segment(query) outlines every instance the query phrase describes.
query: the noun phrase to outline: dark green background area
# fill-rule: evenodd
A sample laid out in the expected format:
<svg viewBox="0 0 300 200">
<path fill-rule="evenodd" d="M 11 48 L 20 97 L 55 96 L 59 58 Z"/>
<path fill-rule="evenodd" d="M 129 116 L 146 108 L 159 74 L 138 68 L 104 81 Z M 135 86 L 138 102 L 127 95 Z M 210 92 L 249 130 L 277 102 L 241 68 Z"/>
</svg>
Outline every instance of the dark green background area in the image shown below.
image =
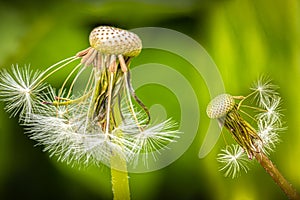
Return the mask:
<svg viewBox="0 0 300 200">
<path fill-rule="evenodd" d="M 9 68 L 13 63 L 22 66 L 30 64 L 33 69 L 45 69 L 52 64 L 73 55 L 88 46 L 88 34 L 95 27 L 101 25 L 110 25 L 126 29 L 151 26 L 173 29 L 187 35 L 200 43 L 208 52 L 220 70 L 227 92 L 237 96 L 249 93 L 249 86 L 261 74 L 268 74 L 280 88 L 279 91 L 283 99 L 282 107 L 288 129 L 281 136 L 282 141 L 270 157 L 290 182 L 300 191 L 300 130 L 299 126 L 300 100 L 299 88 L 300 82 L 300 2 L 296 0 L 244 0 L 222 0 L 208 1 L 187 0 L 163 1 L 159 0 L 127 1 L 64 0 L 46 1 L 0 1 L 0 68 Z M 209 122 L 204 111 L 209 100 L 206 87 L 201 77 L 195 74 L 189 64 L 173 55 L 146 50 L 132 62 L 132 68 L 142 63 L 153 62 L 166 63 L 188 78 L 197 93 L 201 115 L 198 134 L 189 149 L 176 161 L 167 167 L 157 171 L 145 174 L 130 174 L 131 199 L 285 199 L 284 195 L 261 167 L 254 162 L 249 172 L 236 179 L 224 178 L 222 172 L 218 171 L 216 156 L 225 145 L 224 140 L 220 137 L 217 144 L 209 155 L 203 159 L 198 159 L 198 153 Z M 36 143 L 23 134 L 23 129 L 18 124 L 18 119 L 9 117 L 4 111 L 4 103 L 0 102 L 0 199 L 90 199 L 111 199 L 110 171 L 106 168 L 91 167 L 79 170 L 63 163 L 58 163 L 46 153 L 42 152 L 42 147 L 33 147 Z M 177 120 L 177 102 L 168 100 L 167 93 L 159 101 L 156 96 L 164 92 L 164 88 L 142 87 L 136 93 L 148 105 L 160 102 L 167 107 Z M 58 88 L 66 74 L 62 73 L 48 80 Z"/>
</svg>

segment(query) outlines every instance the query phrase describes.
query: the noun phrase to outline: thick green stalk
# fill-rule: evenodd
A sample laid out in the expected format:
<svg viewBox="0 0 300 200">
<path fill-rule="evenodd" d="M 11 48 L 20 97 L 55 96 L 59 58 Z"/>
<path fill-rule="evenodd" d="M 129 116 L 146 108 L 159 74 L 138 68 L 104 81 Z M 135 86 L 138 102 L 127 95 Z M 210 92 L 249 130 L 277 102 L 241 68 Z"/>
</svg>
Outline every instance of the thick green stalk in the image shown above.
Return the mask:
<svg viewBox="0 0 300 200">
<path fill-rule="evenodd" d="M 114 200 L 129 200 L 130 198 L 130 194 L 129 185 L 127 168 L 126 161 L 121 157 L 117 154 L 111 157 L 111 175 L 112 189 L 114 197 Z"/>
<path fill-rule="evenodd" d="M 111 158 L 110 162 L 111 166 L 111 178 L 112 188 L 114 199 L 115 200 L 130 200 L 130 195 L 129 182 L 128 178 L 129 178 L 127 169 L 127 165 L 126 161 L 123 156 L 118 153 L 115 153 Z M 117 124 L 121 123 L 120 108 L 118 103 L 116 103 L 113 110 L 114 110 L 114 115 L 116 124 Z M 119 137 L 122 137 L 123 133 L 118 131 Z"/>
</svg>

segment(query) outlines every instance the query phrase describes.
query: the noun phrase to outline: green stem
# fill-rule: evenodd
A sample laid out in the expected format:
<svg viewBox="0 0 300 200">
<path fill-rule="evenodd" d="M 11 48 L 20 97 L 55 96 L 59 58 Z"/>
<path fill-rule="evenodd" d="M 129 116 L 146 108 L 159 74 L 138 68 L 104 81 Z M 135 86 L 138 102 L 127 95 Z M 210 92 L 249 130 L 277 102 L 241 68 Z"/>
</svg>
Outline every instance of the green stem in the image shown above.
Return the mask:
<svg viewBox="0 0 300 200">
<path fill-rule="evenodd" d="M 114 199 L 115 200 L 130 200 L 130 195 L 129 182 L 128 178 L 129 178 L 128 174 L 127 165 L 126 161 L 123 156 L 116 152 L 117 153 L 113 154 L 110 160 L 111 170 L 111 178 L 112 188 Z M 122 120 L 122 118 L 120 114 L 120 109 L 119 104 L 115 104 L 113 110 L 116 124 L 120 124 Z M 123 132 L 119 132 L 117 133 L 119 137 L 123 137 Z"/>
<path fill-rule="evenodd" d="M 294 200 L 300 200 L 300 196 L 297 192 L 295 188 L 291 185 L 279 171 L 276 167 L 272 162 L 264 153 L 260 152 L 261 153 L 255 153 L 254 155 L 257 160 L 266 171 L 272 178 L 281 189 L 287 196 L 289 199 Z"/>
<path fill-rule="evenodd" d="M 112 156 L 111 161 L 111 176 L 112 188 L 114 199 L 115 200 L 130 200 L 130 194 L 129 185 L 127 168 L 126 161 L 117 154 L 117 155 Z"/>
</svg>

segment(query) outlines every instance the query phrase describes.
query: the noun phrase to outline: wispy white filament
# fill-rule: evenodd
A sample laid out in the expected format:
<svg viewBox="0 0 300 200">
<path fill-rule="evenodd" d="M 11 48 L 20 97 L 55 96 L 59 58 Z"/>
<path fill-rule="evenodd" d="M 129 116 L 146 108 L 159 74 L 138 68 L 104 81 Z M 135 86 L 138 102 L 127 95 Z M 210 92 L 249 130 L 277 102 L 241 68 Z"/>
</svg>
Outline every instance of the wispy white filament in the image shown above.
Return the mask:
<svg viewBox="0 0 300 200">
<path fill-rule="evenodd" d="M 220 170 L 225 172 L 224 173 L 227 178 L 228 177 L 235 178 L 239 176 L 242 171 L 246 172 L 249 170 L 248 163 L 249 165 L 249 160 L 247 156 L 244 151 L 239 145 L 234 144 L 230 146 L 226 146 L 226 148 L 221 150 L 221 151 L 220 155 L 219 153 L 217 159 L 219 161 L 221 165 Z"/>
<path fill-rule="evenodd" d="M 263 119 L 270 120 L 280 122 L 281 120 L 282 115 L 280 111 L 281 98 L 279 96 L 275 95 L 273 95 L 272 98 L 269 98 L 268 101 L 265 101 L 261 103 L 263 108 L 267 111 L 263 112 L 262 112 L 257 116 L 259 119 Z"/>
<path fill-rule="evenodd" d="M 40 77 L 41 72 L 33 72 L 28 65 L 23 68 L 19 68 L 17 64 L 11 68 L 11 73 L 4 69 L 0 71 L 0 99 L 6 102 L 6 106 L 5 108 L 7 112 L 11 113 L 11 116 L 15 116 L 18 114 L 20 115 L 20 119 L 26 119 L 27 116 L 31 114 L 38 105 L 41 100 L 41 96 L 40 93 L 46 88 L 46 84 L 35 85 L 36 80 Z"/>
<path fill-rule="evenodd" d="M 278 94 L 276 90 L 278 89 L 278 86 L 274 85 L 269 78 L 265 76 L 261 76 L 253 85 L 250 89 L 256 92 L 255 97 L 256 98 L 259 105 L 260 106 L 264 106 L 264 104 L 268 104 L 270 100 L 271 99 L 275 96 L 279 95 Z"/>
<path fill-rule="evenodd" d="M 71 91 L 63 90 L 56 91 L 55 89 L 39 80 L 43 80 L 45 73 L 32 72 L 29 67 L 21 68 L 17 66 L 12 68 L 12 74 L 5 70 L 0 72 L 0 99 L 6 102 L 6 110 L 14 116 L 20 113 L 20 120 L 25 127 L 26 131 L 30 138 L 38 142 L 38 145 L 42 145 L 45 151 L 49 152 L 51 156 L 55 156 L 58 160 L 71 164 L 82 164 L 86 165 L 93 164 L 104 164 L 109 166 L 111 157 L 117 154 L 127 162 L 134 162 L 135 166 L 139 160 L 139 156 L 143 158 L 143 161 L 146 165 L 149 154 L 154 157 L 170 143 L 175 141 L 178 137 L 178 131 L 173 127 L 177 125 L 170 120 L 154 125 L 150 125 L 146 124 L 147 118 L 143 111 L 138 111 L 133 105 L 128 92 L 129 88 L 119 89 L 126 86 L 125 81 L 121 79 L 117 81 L 117 88 L 113 91 L 125 91 L 125 97 L 121 105 L 122 119 L 118 126 L 111 130 L 107 127 L 105 132 L 98 123 L 97 118 L 92 118 L 88 115 L 93 109 L 91 102 L 92 90 L 96 81 L 92 83 L 77 95 L 71 95 Z M 109 126 L 111 116 L 109 107 L 106 119 Z M 111 94 L 113 99 L 122 94 Z M 92 71 L 92 75 L 99 78 L 99 74 L 97 74 Z M 58 65 L 54 70 L 62 67 Z M 129 99 L 132 104 L 127 104 Z M 49 74 L 53 73 L 49 70 Z"/>
<path fill-rule="evenodd" d="M 259 119 L 258 122 L 258 134 L 260 137 L 262 141 L 258 141 L 258 145 L 260 150 L 267 154 L 275 149 L 276 146 L 280 141 L 278 133 L 284 130 L 285 129 L 281 127 L 281 122 L 279 123 L 276 118 L 270 118 L 266 119 Z"/>
</svg>

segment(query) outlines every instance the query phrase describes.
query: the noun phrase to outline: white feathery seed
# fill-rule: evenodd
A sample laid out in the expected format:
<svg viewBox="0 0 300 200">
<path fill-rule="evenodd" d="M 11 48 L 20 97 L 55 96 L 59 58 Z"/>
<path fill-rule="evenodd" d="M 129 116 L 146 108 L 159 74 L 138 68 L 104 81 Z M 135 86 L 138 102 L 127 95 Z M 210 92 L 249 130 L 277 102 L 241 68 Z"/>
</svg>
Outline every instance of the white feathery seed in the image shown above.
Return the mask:
<svg viewBox="0 0 300 200">
<path fill-rule="evenodd" d="M 6 103 L 5 108 L 7 112 L 11 113 L 11 116 L 16 116 L 18 113 L 20 116 L 20 120 L 25 120 L 34 110 L 39 104 L 41 100 L 41 96 L 40 93 L 46 88 L 45 84 L 36 85 L 38 80 L 41 76 L 42 72 L 33 72 L 28 65 L 23 68 L 21 68 L 17 65 L 11 67 L 11 73 L 5 69 L 0 71 L 0 99 Z"/>
<path fill-rule="evenodd" d="M 263 104 L 268 104 L 268 103 L 273 97 L 278 95 L 278 92 L 276 91 L 278 88 L 278 86 L 273 84 L 271 81 L 271 79 L 265 76 L 261 76 L 253 85 L 250 89 L 254 91 L 256 93 L 254 98 L 257 99 L 258 104 L 263 107 L 265 105 Z"/>
<path fill-rule="evenodd" d="M 238 177 L 240 175 L 241 171 L 247 172 L 249 169 L 248 165 L 249 161 L 249 160 L 242 147 L 238 145 L 234 144 L 230 146 L 226 146 L 226 148 L 221 150 L 221 153 L 219 153 L 217 159 L 220 163 L 221 164 L 220 169 L 220 171 L 224 171 L 224 173 L 225 177 L 229 177 L 234 178 Z"/>
</svg>

